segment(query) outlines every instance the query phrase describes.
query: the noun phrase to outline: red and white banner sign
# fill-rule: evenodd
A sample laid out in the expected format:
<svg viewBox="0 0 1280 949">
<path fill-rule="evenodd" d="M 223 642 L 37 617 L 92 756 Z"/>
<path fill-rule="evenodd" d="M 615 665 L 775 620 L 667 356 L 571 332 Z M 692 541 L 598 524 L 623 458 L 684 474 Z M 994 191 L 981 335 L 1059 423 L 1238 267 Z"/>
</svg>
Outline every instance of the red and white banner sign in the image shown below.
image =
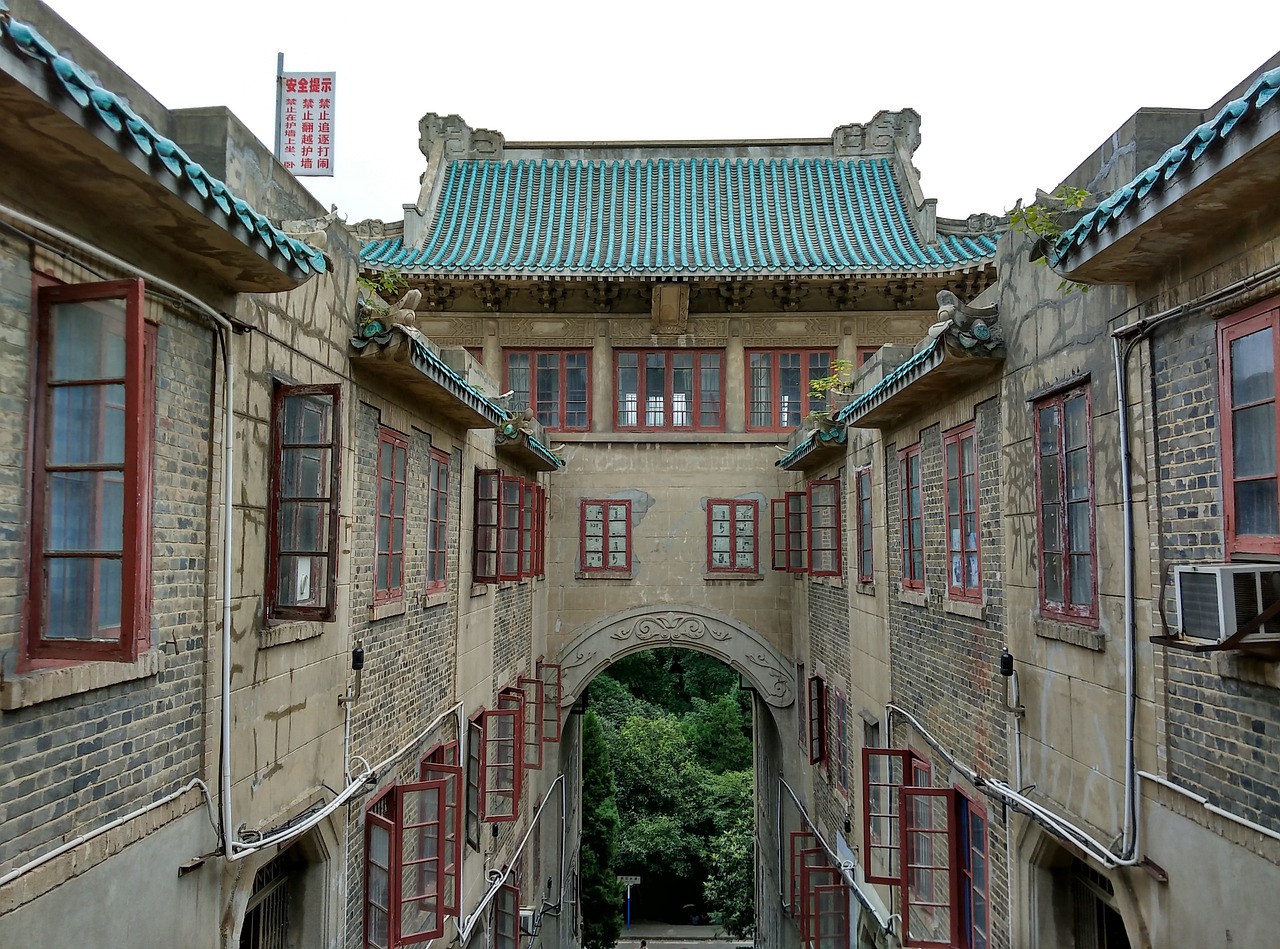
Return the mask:
<svg viewBox="0 0 1280 949">
<path fill-rule="evenodd" d="M 291 73 L 280 73 L 277 118 L 278 159 L 296 176 L 334 176 L 333 126 L 335 83 L 335 73 Z"/>
</svg>

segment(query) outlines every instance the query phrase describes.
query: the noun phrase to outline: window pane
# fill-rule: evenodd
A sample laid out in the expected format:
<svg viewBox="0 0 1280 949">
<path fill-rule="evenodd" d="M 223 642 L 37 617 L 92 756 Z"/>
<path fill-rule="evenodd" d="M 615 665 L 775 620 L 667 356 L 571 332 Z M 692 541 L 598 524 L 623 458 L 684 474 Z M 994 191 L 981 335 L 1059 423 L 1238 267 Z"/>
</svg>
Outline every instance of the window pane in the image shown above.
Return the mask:
<svg viewBox="0 0 1280 949">
<path fill-rule="evenodd" d="M 586 428 L 588 423 L 587 370 L 587 353 L 573 353 L 565 355 L 565 414 L 564 425 L 568 428 Z"/>
<path fill-rule="evenodd" d="M 1237 533 L 1247 535 L 1272 535 L 1280 533 L 1280 513 L 1277 502 L 1277 480 L 1273 478 L 1253 481 L 1239 482 L 1235 485 L 1235 498 L 1237 522 Z"/>
<path fill-rule="evenodd" d="M 124 462 L 124 415 L 125 387 L 121 385 L 60 386 L 51 390 L 52 416 L 49 438 L 49 465 L 101 464 L 122 466 Z"/>
<path fill-rule="evenodd" d="M 280 493 L 281 498 L 320 498 L 328 496 L 330 489 L 330 450 L 326 448 L 295 448 L 281 450 Z"/>
<path fill-rule="evenodd" d="M 1054 553 L 1046 553 L 1043 560 L 1044 588 L 1044 595 L 1046 600 L 1056 603 L 1063 603 L 1062 555 Z"/>
<path fill-rule="evenodd" d="M 700 379 L 701 403 L 699 424 L 704 427 L 718 427 L 721 423 L 721 358 L 719 354 L 703 353 L 700 359 Z"/>
<path fill-rule="evenodd" d="M 1071 605 L 1087 606 L 1092 603 L 1092 560 L 1089 554 L 1072 554 L 1070 559 L 1071 567 L 1070 583 L 1071 593 Z"/>
<path fill-rule="evenodd" d="M 328 547 L 328 519 L 329 505 L 324 502 L 317 503 L 283 502 L 279 509 L 280 547 L 282 551 L 297 553 L 324 553 Z"/>
<path fill-rule="evenodd" d="M 50 382 L 58 382 L 85 379 L 111 379 L 125 377 L 125 323 L 127 304 L 123 298 L 61 303 L 51 307 L 53 352 L 50 362 Z"/>
<path fill-rule="evenodd" d="M 1232 341 L 1230 345 L 1232 405 L 1241 405 L 1275 399 L 1273 332 L 1270 327 L 1261 331 Z"/>
<path fill-rule="evenodd" d="M 1234 472 L 1236 478 L 1272 475 L 1276 474 L 1276 437 L 1275 402 L 1269 402 L 1249 408 L 1232 411 L 1233 427 L 1232 433 Z"/>
<path fill-rule="evenodd" d="M 327 606 L 326 597 L 327 592 L 324 580 L 327 575 L 327 558 L 318 556 L 281 556 L 278 561 L 278 603 L 284 606 Z"/>
<path fill-rule="evenodd" d="M 1039 454 L 1044 455 L 1057 454 L 1059 442 L 1058 422 L 1059 412 L 1058 406 L 1050 405 L 1039 409 L 1039 429 L 1040 433 L 1039 446 Z"/>
<path fill-rule="evenodd" d="M 306 395 L 287 395 L 283 400 L 283 435 L 285 444 L 296 445 L 318 445 L 329 444 L 332 440 L 333 397 L 329 395 L 310 394 Z"/>
<path fill-rule="evenodd" d="M 537 358 L 537 416 L 540 423 L 549 428 L 559 428 L 560 385 L 559 354 L 539 354 Z"/>
<path fill-rule="evenodd" d="M 104 551 L 121 552 L 123 545 L 123 482 L 120 472 L 80 471 L 49 472 L 46 485 L 45 550 L 50 551 Z"/>
</svg>

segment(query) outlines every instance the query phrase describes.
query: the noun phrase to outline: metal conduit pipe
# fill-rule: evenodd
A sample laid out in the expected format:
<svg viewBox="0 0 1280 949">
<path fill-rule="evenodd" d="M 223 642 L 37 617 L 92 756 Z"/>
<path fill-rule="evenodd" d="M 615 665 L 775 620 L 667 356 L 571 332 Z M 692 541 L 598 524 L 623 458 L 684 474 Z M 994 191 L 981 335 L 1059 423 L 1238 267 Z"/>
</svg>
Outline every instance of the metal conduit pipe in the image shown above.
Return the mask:
<svg viewBox="0 0 1280 949">
<path fill-rule="evenodd" d="M 222 700 L 220 734 L 222 776 L 220 792 L 222 800 L 222 838 L 224 850 L 228 850 L 231 839 L 230 760 L 229 736 L 230 732 L 229 694 L 230 690 L 230 663 L 232 518 L 230 513 L 233 500 L 232 485 L 234 466 L 233 412 L 234 360 L 230 344 L 232 325 L 226 317 L 187 291 L 152 274 L 87 241 L 11 207 L 0 204 L 0 214 L 57 240 L 125 273 L 129 273 L 187 303 L 215 324 L 224 362 L 223 493 L 224 517 L 221 555 L 223 566 L 222 613 L 223 620 L 222 641 Z"/>
<path fill-rule="evenodd" d="M 1213 804 L 1205 797 L 1155 774 L 1144 771 L 1138 771 L 1139 777 L 1157 783 L 1198 803 L 1208 811 L 1270 838 L 1280 841 L 1280 832 L 1264 826 L 1253 821 L 1225 810 Z"/>
<path fill-rule="evenodd" d="M 893 916 L 887 917 L 883 916 L 880 910 L 871 900 L 857 880 L 853 863 L 841 859 L 818 831 L 807 810 L 794 791 L 783 778 L 779 776 L 779 813 L 782 805 L 781 789 L 785 789 L 799 810 L 807 826 L 838 867 L 842 876 L 850 887 L 861 906 L 873 916 L 882 930 L 886 932 L 892 932 L 891 923 Z M 781 850 L 781 839 L 778 844 Z"/>
</svg>

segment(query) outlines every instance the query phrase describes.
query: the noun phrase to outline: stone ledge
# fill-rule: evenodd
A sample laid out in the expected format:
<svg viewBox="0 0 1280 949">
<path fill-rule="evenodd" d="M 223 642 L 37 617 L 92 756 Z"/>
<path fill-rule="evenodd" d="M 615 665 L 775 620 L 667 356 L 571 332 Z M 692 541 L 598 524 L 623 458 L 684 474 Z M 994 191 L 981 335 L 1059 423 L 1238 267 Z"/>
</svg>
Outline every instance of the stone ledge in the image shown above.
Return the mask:
<svg viewBox="0 0 1280 949">
<path fill-rule="evenodd" d="M 406 600 L 402 597 L 394 601 L 376 605 L 369 605 L 368 610 L 368 619 L 372 622 L 396 616 L 404 615 L 407 611 Z"/>
<path fill-rule="evenodd" d="M 157 675 L 163 668 L 164 653 L 158 647 L 145 652 L 133 663 L 93 661 L 55 668 L 37 670 L 4 680 L 0 687 L 0 710 L 10 711 L 114 685 Z"/>
<path fill-rule="evenodd" d="M 258 632 L 258 648 L 269 648 L 280 645 L 308 640 L 323 635 L 326 623 L 313 621 L 298 621 L 283 623 L 260 628 Z"/>
<path fill-rule="evenodd" d="M 856 592 L 860 594 L 874 597 L 876 593 L 875 585 L 874 582 L 858 582 L 854 588 Z"/>
<path fill-rule="evenodd" d="M 1223 678 L 1228 678 L 1272 688 L 1280 689 L 1280 664 L 1273 661 L 1264 661 L 1244 654 L 1236 653 L 1219 652 L 1211 654 L 1212 671 Z"/>
<path fill-rule="evenodd" d="M 943 599 L 943 608 L 946 613 L 957 615 L 977 620 L 984 620 L 985 608 L 984 603 L 973 602 L 948 598 Z"/>
<path fill-rule="evenodd" d="M 430 594 L 424 594 L 420 599 L 419 604 L 420 610 L 428 610 L 448 603 L 449 597 L 448 591 L 443 591 Z"/>
<path fill-rule="evenodd" d="M 1106 636 L 1097 629 L 1039 617 L 1033 617 L 1033 627 L 1035 635 L 1041 638 L 1069 643 L 1097 652 L 1105 651 Z"/>
<path fill-rule="evenodd" d="M 626 570 L 586 571 L 579 570 L 575 571 L 574 576 L 576 580 L 587 580 L 591 581 L 602 580 L 632 580 L 635 576 L 635 570 Z"/>
<path fill-rule="evenodd" d="M 928 595 L 926 591 L 913 590 L 900 588 L 898 592 L 898 598 L 900 602 L 919 607 L 926 607 L 928 604 Z"/>
<path fill-rule="evenodd" d="M 719 581 L 764 581 L 764 575 L 760 573 L 748 573 L 746 572 L 738 573 L 727 571 L 711 571 L 704 569 L 702 575 L 704 581 L 712 582 Z"/>
</svg>

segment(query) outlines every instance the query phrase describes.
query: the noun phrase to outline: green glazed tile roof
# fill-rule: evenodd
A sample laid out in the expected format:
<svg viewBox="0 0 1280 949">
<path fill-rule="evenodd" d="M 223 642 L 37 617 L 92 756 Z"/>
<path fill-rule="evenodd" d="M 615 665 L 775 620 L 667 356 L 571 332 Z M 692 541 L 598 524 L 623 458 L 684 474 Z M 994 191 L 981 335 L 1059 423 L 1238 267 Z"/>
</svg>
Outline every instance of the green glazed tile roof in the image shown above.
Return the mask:
<svg viewBox="0 0 1280 949">
<path fill-rule="evenodd" d="M 943 236 L 926 243 L 917 232 L 888 159 L 734 159 L 688 158 L 618 161 L 522 160 L 458 160 L 448 164 L 428 232 L 420 247 L 406 247 L 400 236 L 365 243 L 361 256 L 363 264 L 423 272 L 518 275 L 777 274 L 899 273 L 961 270 L 991 261 L 997 235 Z"/>
<path fill-rule="evenodd" d="M 328 264 L 322 251 L 287 235 L 242 199 L 230 192 L 222 181 L 210 175 L 177 144 L 161 134 L 137 114 L 116 94 L 101 87 L 77 64 L 61 54 L 31 25 L 12 19 L 4 3 L 0 0 L 0 35 L 6 35 L 20 52 L 46 65 L 63 90 L 82 110 L 87 119 L 97 121 L 114 133 L 122 151 L 133 148 L 155 162 L 155 175 L 165 173 L 182 182 L 197 195 L 208 214 L 216 207 L 225 216 L 227 225 L 237 222 L 248 231 L 250 239 L 260 241 L 267 250 L 306 275 L 327 272 Z"/>
<path fill-rule="evenodd" d="M 1056 240 L 1052 255 L 1054 267 L 1066 264 L 1076 249 L 1092 237 L 1100 235 L 1113 223 L 1120 220 L 1143 199 L 1153 192 L 1165 188 L 1171 181 L 1188 176 L 1206 154 L 1212 156 L 1242 123 L 1256 118 L 1265 109 L 1276 108 L 1280 101 L 1280 67 L 1263 73 L 1240 98 L 1228 102 L 1213 119 L 1196 127 L 1179 143 L 1166 151 L 1156 162 L 1109 196 Z"/>
</svg>

